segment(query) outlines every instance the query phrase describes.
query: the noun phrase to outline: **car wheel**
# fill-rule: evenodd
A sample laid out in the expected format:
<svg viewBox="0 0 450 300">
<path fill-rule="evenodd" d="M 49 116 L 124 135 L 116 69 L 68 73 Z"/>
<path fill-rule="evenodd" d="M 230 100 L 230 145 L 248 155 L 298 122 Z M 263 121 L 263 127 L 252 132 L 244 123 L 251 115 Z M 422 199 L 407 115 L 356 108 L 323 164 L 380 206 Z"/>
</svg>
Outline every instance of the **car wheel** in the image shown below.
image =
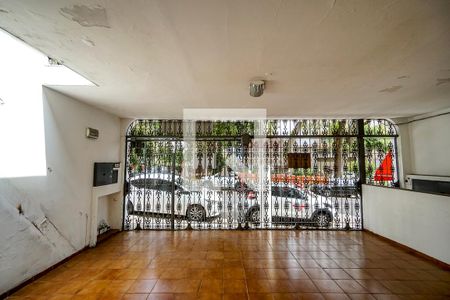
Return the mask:
<svg viewBox="0 0 450 300">
<path fill-rule="evenodd" d="M 127 213 L 130 215 L 134 213 L 134 207 L 133 203 L 129 200 L 127 200 L 126 209 L 127 209 Z"/>
<path fill-rule="evenodd" d="M 329 227 L 331 222 L 331 218 L 327 213 L 323 212 L 320 212 L 315 215 L 313 220 L 314 224 L 318 227 L 325 227 L 325 228 Z"/>
<path fill-rule="evenodd" d="M 332 196 L 331 195 L 331 191 L 330 188 L 324 188 L 323 192 L 323 196 L 328 197 Z"/>
<path fill-rule="evenodd" d="M 204 221 L 206 218 L 206 212 L 202 205 L 196 204 L 192 204 L 187 208 L 186 215 L 188 220 L 191 221 L 199 221 L 197 222 Z"/>
<path fill-rule="evenodd" d="M 253 224 L 257 224 L 256 225 L 260 223 L 260 219 L 261 219 L 260 215 L 260 211 L 259 207 L 255 207 L 255 206 L 250 208 L 247 214 L 247 221 Z"/>
</svg>

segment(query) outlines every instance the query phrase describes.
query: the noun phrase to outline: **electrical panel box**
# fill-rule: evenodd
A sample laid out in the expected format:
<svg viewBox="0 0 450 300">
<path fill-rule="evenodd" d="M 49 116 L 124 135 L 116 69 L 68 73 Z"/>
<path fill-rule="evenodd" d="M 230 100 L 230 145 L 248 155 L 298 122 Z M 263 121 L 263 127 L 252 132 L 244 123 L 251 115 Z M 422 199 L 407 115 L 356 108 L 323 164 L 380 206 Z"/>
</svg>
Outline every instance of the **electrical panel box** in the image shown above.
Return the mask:
<svg viewBox="0 0 450 300">
<path fill-rule="evenodd" d="M 102 162 L 98 162 L 94 163 L 94 179 L 93 186 L 95 187 L 100 186 L 117 183 L 118 181 L 118 176 L 120 165 L 120 163 L 114 162 L 109 163 L 111 162 L 106 163 Z"/>
<path fill-rule="evenodd" d="M 99 137 L 99 130 L 92 128 L 88 128 L 90 127 L 86 128 L 86 137 L 92 139 L 98 139 Z"/>
</svg>

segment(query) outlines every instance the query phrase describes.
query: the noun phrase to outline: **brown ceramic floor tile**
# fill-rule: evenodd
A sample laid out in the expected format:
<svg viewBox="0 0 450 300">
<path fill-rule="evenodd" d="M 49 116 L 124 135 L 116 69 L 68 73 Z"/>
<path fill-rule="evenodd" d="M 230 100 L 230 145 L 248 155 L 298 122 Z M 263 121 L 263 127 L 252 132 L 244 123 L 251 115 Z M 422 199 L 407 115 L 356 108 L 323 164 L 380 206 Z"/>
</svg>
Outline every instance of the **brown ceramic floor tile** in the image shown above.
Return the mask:
<svg viewBox="0 0 450 300">
<path fill-rule="evenodd" d="M 374 297 L 378 300 L 402 300 L 402 297 L 400 295 L 386 294 L 373 294 Z"/>
<path fill-rule="evenodd" d="M 370 294 L 348 294 L 349 297 L 353 300 L 375 300 L 376 298 Z"/>
<path fill-rule="evenodd" d="M 309 277 L 303 269 L 299 268 L 289 268 L 285 270 L 287 274 L 289 279 L 293 280 L 302 279 L 309 279 Z"/>
<path fill-rule="evenodd" d="M 223 283 L 223 287 L 224 293 L 231 294 L 235 294 L 235 293 L 239 294 L 243 293 L 247 293 L 247 285 L 245 280 L 234 279 L 230 279 L 228 280 L 224 280 Z"/>
<path fill-rule="evenodd" d="M 91 281 L 83 288 L 76 294 L 78 295 L 82 295 L 97 294 L 103 292 L 104 289 L 110 284 L 110 280 L 94 280 L 92 281 Z"/>
<path fill-rule="evenodd" d="M 295 292 L 306 293 L 313 293 L 320 292 L 311 280 L 307 279 L 308 280 L 291 280 L 292 285 L 295 291 Z"/>
<path fill-rule="evenodd" d="M 258 293 L 249 293 L 248 295 L 248 299 L 251 300 L 273 300 L 272 294 Z"/>
<path fill-rule="evenodd" d="M 363 232 L 281 231 L 183 231 L 171 232 L 155 231 L 123 232 L 95 248 L 83 252 L 14 294 L 10 299 L 109 299 L 245 299 L 426 299 L 442 299 L 450 296 L 450 272 L 445 271 L 430 263 Z"/>
<path fill-rule="evenodd" d="M 330 277 L 323 269 L 319 268 L 314 268 L 312 269 L 308 268 L 304 268 L 305 271 L 311 279 L 322 279 L 320 280 L 330 279 Z"/>
<path fill-rule="evenodd" d="M 344 269 L 345 272 L 349 274 L 352 278 L 357 280 L 362 279 L 373 279 L 373 277 L 367 270 L 363 269 Z"/>
<path fill-rule="evenodd" d="M 320 292 L 325 293 L 343 293 L 342 289 L 337 285 L 335 281 L 331 280 L 313 280 L 313 282 L 317 287 Z"/>
<path fill-rule="evenodd" d="M 85 287 L 86 283 L 86 281 L 78 281 L 74 280 L 66 283 L 60 288 L 55 292 L 58 294 L 68 294 L 73 295 L 75 294 Z"/>
<path fill-rule="evenodd" d="M 415 292 L 406 281 L 392 280 L 380 280 L 381 284 L 382 284 L 391 291 L 392 294 L 415 294 Z"/>
<path fill-rule="evenodd" d="M 54 296 L 49 296 L 48 300 L 68 300 L 73 298 L 73 296 L 69 295 L 52 295 Z M 120 297 L 119 299 L 121 299 Z M 121 296 L 122 298 L 122 295 Z"/>
<path fill-rule="evenodd" d="M 146 300 L 148 296 L 148 294 L 125 294 L 122 299 L 125 300 Z"/>
<path fill-rule="evenodd" d="M 325 272 L 329 275 L 331 279 L 351 279 L 351 276 L 343 270 L 341 269 L 324 269 Z"/>
<path fill-rule="evenodd" d="M 198 293 L 195 299 L 202 300 L 221 300 L 223 296 L 222 294 L 218 293 Z"/>
<path fill-rule="evenodd" d="M 378 281 L 373 279 L 365 279 L 363 280 L 357 280 L 358 283 L 371 293 L 376 294 L 389 294 L 391 293 L 390 290 L 383 285 Z"/>
<path fill-rule="evenodd" d="M 332 259 L 316 259 L 316 261 L 319 265 L 321 267 L 325 269 L 337 269 L 341 267 Z"/>
<path fill-rule="evenodd" d="M 273 293 L 272 296 L 274 300 L 298 300 L 300 298 L 300 294 L 292 293 Z"/>
<path fill-rule="evenodd" d="M 247 279 L 267 279 L 267 274 L 263 268 L 246 268 L 245 270 L 245 274 Z"/>
<path fill-rule="evenodd" d="M 190 275 L 189 272 L 190 269 L 184 269 L 173 267 L 169 267 L 171 268 L 166 268 L 159 277 L 161 279 L 184 279 L 189 278 Z"/>
<path fill-rule="evenodd" d="M 134 281 L 127 291 L 127 293 L 150 293 L 155 285 L 157 281 L 156 280 L 144 279 L 140 279 L 135 281 Z"/>
<path fill-rule="evenodd" d="M 216 279 L 223 279 L 223 269 L 221 268 L 205 268 L 203 269 L 197 269 L 198 270 L 197 272 L 201 272 L 201 278 L 204 279 L 209 279 L 207 278 Z M 196 273 L 195 269 L 192 269 L 192 273 Z"/>
<path fill-rule="evenodd" d="M 232 294 L 224 294 L 222 298 L 224 300 L 247 300 L 248 298 L 247 294 L 242 294 L 244 293 L 238 294 L 239 293 L 234 293 Z"/>
<path fill-rule="evenodd" d="M 299 295 L 299 299 L 304 300 L 321 300 L 325 299 L 321 293 L 303 293 Z"/>
<path fill-rule="evenodd" d="M 336 300 L 350 300 L 350 299 L 346 294 L 342 293 L 325 293 L 321 295 L 323 295 L 325 299 Z"/>
<path fill-rule="evenodd" d="M 187 294 L 192 293 L 197 293 L 199 289 L 201 281 L 202 280 L 192 279 L 181 279 L 179 280 L 175 280 L 174 285 L 174 292 L 177 293 L 183 293 Z"/>
<path fill-rule="evenodd" d="M 431 270 L 427 270 L 425 271 L 429 273 L 433 276 L 437 278 L 442 281 L 450 281 L 450 272 L 448 271 L 444 271 L 436 268 Z"/>
<path fill-rule="evenodd" d="M 224 267 L 223 270 L 223 276 L 224 280 L 229 279 L 245 279 L 245 272 L 244 268 L 240 267 Z"/>
<path fill-rule="evenodd" d="M 103 290 L 103 294 L 107 293 L 110 294 L 125 294 L 135 282 L 134 280 L 112 280 L 108 286 Z"/>
<path fill-rule="evenodd" d="M 287 269 L 264 269 L 265 272 L 268 279 L 287 279 L 288 277 L 286 270 L 289 270 Z"/>
<path fill-rule="evenodd" d="M 93 293 L 91 294 L 79 294 L 75 295 L 70 299 L 77 300 L 98 300 L 101 296 L 101 294 L 97 293 Z M 128 298 L 123 298 L 126 299 Z"/>
<path fill-rule="evenodd" d="M 147 299 L 148 300 L 174 300 L 175 298 L 176 297 L 172 294 L 150 294 Z"/>
<path fill-rule="evenodd" d="M 278 279 L 273 280 L 269 280 L 270 282 L 271 287 L 271 291 L 277 293 L 292 293 L 296 291 L 294 286 L 292 282 L 288 280 L 280 279 Z"/>
<path fill-rule="evenodd" d="M 116 291 L 106 291 L 106 290 L 99 294 L 97 299 L 100 300 L 120 300 L 123 298 L 124 294 Z"/>
<path fill-rule="evenodd" d="M 150 269 L 144 269 L 139 275 L 138 279 L 159 279 L 162 274 L 164 273 L 165 269 L 156 269 L 152 268 Z"/>
<path fill-rule="evenodd" d="M 248 292 L 251 293 L 270 293 L 271 291 L 271 285 L 269 280 L 265 279 L 248 279 L 247 282 Z"/>
<path fill-rule="evenodd" d="M 224 284 L 223 280 L 219 279 L 202 279 L 201 282 L 200 286 L 199 293 L 205 294 L 212 293 L 210 294 L 216 293 L 220 294 L 223 293 L 224 289 Z"/>
<path fill-rule="evenodd" d="M 355 280 L 335 280 L 335 281 L 345 293 L 350 294 L 357 294 L 368 293 L 367 289 L 366 289 L 362 286 Z"/>
</svg>

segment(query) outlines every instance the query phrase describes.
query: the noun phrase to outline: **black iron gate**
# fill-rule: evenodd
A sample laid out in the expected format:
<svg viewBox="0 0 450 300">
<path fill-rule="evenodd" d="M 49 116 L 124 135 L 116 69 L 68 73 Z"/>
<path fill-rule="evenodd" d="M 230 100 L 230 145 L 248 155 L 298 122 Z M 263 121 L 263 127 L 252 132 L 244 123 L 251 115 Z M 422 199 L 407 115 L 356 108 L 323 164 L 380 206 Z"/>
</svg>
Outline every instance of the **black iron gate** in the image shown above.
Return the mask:
<svg viewBox="0 0 450 300">
<path fill-rule="evenodd" d="M 362 229 L 362 215 L 360 184 L 366 183 L 389 186 L 395 186 L 397 181 L 396 152 L 396 129 L 388 120 L 294 120 L 236 121 L 223 122 L 172 120 L 137 120 L 130 125 L 127 134 L 124 210 L 124 230 L 145 229 L 290 229 L 306 228 L 323 229 Z"/>
</svg>

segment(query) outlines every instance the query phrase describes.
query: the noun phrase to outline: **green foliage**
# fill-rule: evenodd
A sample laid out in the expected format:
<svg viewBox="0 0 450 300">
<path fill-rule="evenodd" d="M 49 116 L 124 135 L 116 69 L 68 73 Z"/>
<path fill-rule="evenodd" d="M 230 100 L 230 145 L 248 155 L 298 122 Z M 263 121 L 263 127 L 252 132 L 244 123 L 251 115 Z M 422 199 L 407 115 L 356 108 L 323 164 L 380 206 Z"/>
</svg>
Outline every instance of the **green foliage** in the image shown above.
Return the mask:
<svg viewBox="0 0 450 300">
<path fill-rule="evenodd" d="M 212 135 L 217 136 L 242 136 L 240 135 L 245 134 L 254 135 L 254 122 L 246 121 L 239 121 L 235 122 L 229 121 L 221 122 L 223 121 L 217 121 L 213 123 Z"/>
<path fill-rule="evenodd" d="M 294 169 L 293 171 L 293 175 L 300 176 L 312 176 L 313 174 L 313 170 L 311 168 L 305 169 L 300 168 L 298 169 Z"/>
<path fill-rule="evenodd" d="M 364 134 L 367 135 L 390 135 L 395 134 L 395 128 L 393 124 L 387 120 L 365 120 L 364 127 Z"/>
<path fill-rule="evenodd" d="M 375 153 L 380 152 L 387 153 L 392 145 L 391 139 L 382 137 L 382 138 L 371 137 L 369 138 L 364 138 L 364 142 L 366 151 L 370 151 Z"/>
<path fill-rule="evenodd" d="M 332 120 L 330 126 L 330 131 L 332 135 L 335 135 L 342 134 L 342 133 L 345 129 L 345 124 L 346 124 L 345 120 Z"/>
<path fill-rule="evenodd" d="M 129 133 L 129 135 L 134 136 L 152 136 L 161 131 L 161 122 L 163 121 L 157 120 L 144 120 L 142 121 L 138 121 L 134 124 Z"/>
</svg>

